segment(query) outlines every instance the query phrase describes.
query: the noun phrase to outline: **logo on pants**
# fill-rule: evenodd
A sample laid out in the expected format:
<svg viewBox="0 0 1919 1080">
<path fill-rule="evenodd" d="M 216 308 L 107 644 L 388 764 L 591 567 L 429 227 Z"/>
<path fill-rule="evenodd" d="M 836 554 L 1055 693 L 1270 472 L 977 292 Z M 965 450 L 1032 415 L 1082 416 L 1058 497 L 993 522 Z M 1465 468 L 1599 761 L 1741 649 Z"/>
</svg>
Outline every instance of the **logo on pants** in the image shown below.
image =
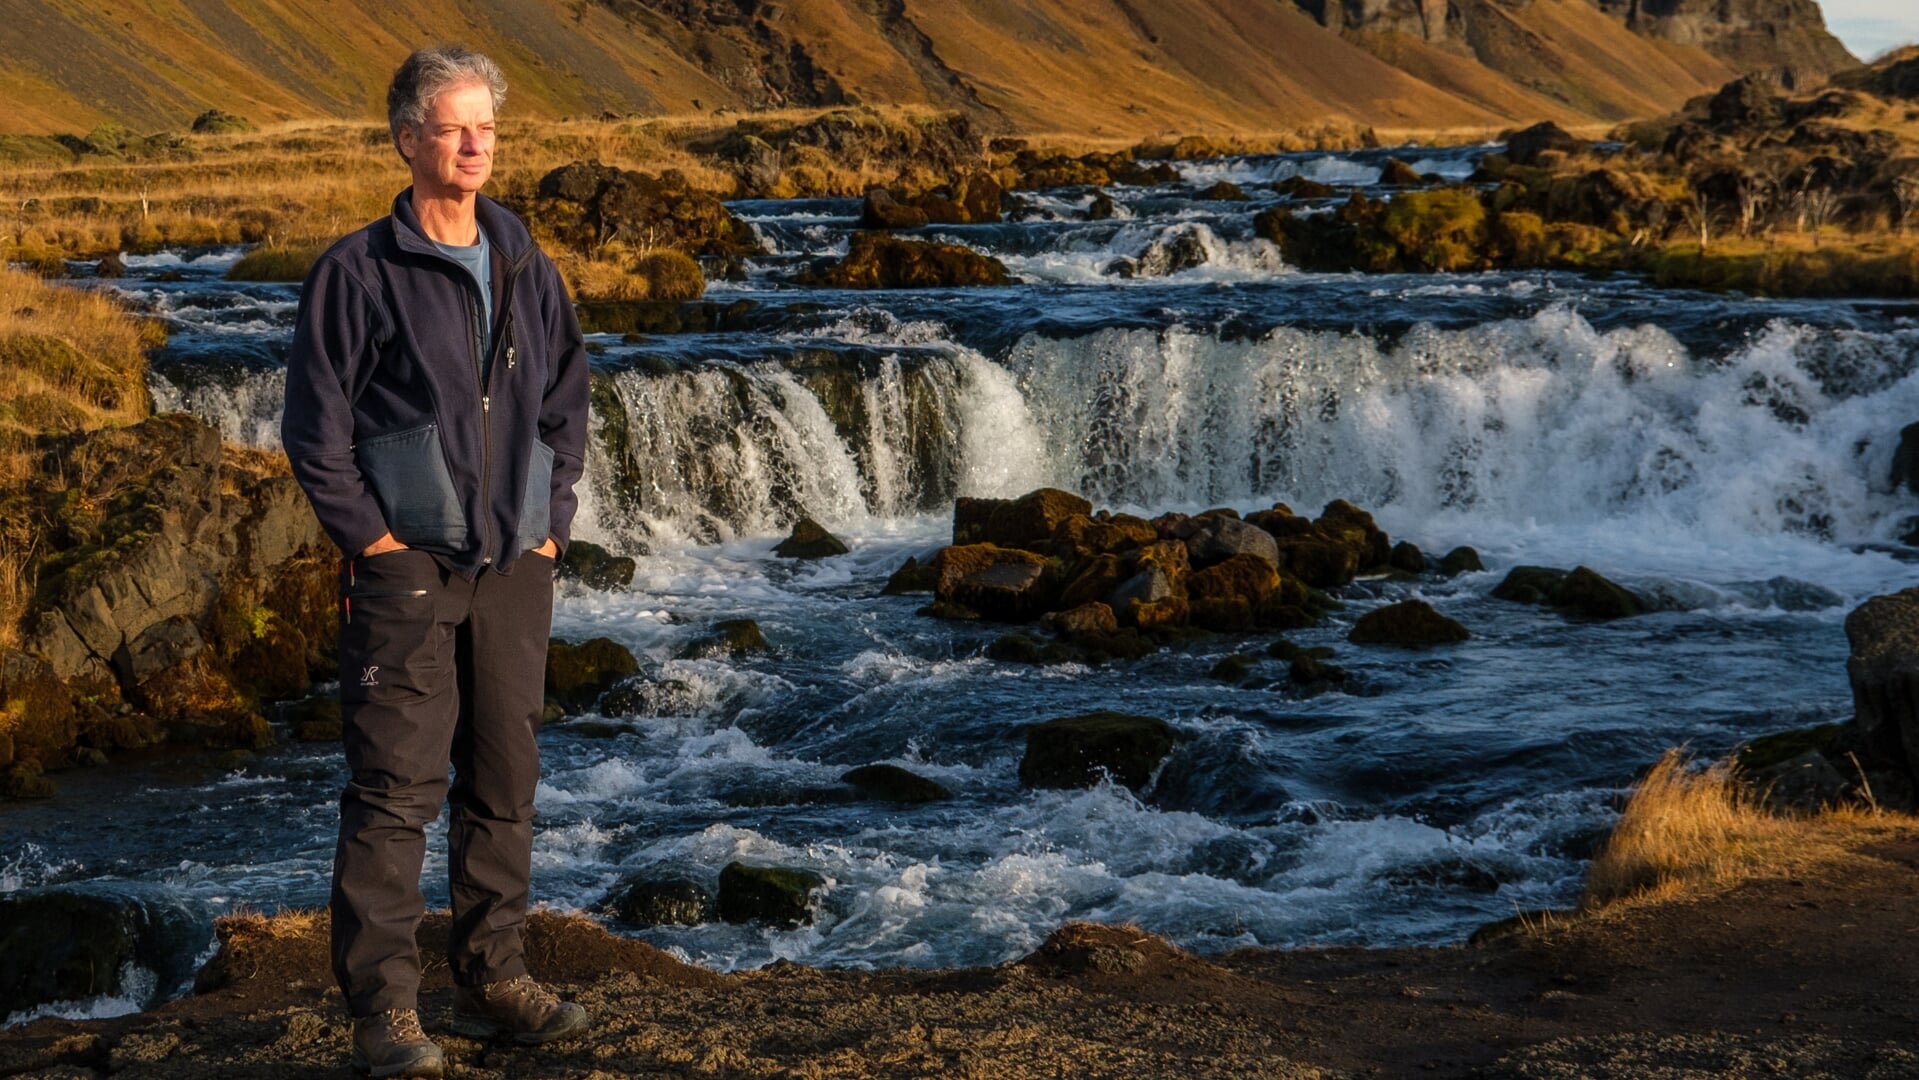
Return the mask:
<svg viewBox="0 0 1919 1080">
<path fill-rule="evenodd" d="M 379 665 L 365 666 L 359 685 L 366 686 L 375 686 L 379 685 L 376 675 L 379 669 Z"/>
</svg>

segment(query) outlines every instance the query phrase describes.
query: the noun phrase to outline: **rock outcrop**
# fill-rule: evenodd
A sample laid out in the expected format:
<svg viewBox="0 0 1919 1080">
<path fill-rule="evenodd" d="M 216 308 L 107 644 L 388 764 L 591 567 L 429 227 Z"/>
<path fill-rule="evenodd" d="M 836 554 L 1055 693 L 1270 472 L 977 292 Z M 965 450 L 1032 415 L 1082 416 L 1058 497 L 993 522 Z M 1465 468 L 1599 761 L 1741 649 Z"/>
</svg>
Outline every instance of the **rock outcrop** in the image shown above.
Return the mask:
<svg viewBox="0 0 1919 1080">
<path fill-rule="evenodd" d="M 22 629 L 20 651 L 1 656 L 0 793 L 46 794 L 40 773 L 167 740 L 217 747 L 255 748 L 273 741 L 261 702 L 301 696 L 315 679 L 332 677 L 336 662 L 337 554 L 278 457 L 224 447 L 216 430 L 189 416 L 169 413 L 130 427 L 68 437 L 49 447 L 45 471 L 6 509 L 43 521 L 47 552 L 26 568 L 37 586 Z"/>
<path fill-rule="evenodd" d="M 1846 618 L 1846 630 L 1852 651 L 1847 666 L 1855 704 L 1855 722 L 1866 750 L 1876 758 L 1904 763 L 1919 780 L 1919 587 L 1868 600 Z"/>
</svg>

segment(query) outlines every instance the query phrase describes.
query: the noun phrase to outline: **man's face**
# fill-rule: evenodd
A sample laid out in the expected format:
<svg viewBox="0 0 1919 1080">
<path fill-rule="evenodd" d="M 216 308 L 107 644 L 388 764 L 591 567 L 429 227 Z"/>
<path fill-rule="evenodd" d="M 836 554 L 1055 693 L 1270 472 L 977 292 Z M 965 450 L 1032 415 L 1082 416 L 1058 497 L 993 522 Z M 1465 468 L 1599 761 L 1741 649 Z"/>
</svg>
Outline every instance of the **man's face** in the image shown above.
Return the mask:
<svg viewBox="0 0 1919 1080">
<path fill-rule="evenodd" d="M 490 177 L 495 144 L 495 124 L 491 91 L 482 83 L 462 83 L 440 93 L 429 104 L 421 129 L 400 128 L 400 148 L 410 162 L 416 194 L 432 197 L 457 197 L 478 192 Z"/>
</svg>

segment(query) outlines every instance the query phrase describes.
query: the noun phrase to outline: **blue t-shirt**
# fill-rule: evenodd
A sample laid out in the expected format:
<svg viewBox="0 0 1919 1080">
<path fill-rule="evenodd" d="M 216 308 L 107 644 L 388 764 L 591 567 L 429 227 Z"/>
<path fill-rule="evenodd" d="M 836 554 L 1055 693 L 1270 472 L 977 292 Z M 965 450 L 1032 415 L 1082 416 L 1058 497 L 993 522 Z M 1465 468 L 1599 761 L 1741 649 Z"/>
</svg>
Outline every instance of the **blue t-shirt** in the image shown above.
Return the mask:
<svg viewBox="0 0 1919 1080">
<path fill-rule="evenodd" d="M 490 279 L 490 246 L 485 233 L 476 223 L 478 242 L 469 246 L 450 245 L 434 241 L 436 247 L 467 270 L 476 283 L 482 300 L 478 336 L 481 343 L 481 380 L 484 385 L 491 359 L 491 331 L 493 302 Z"/>
</svg>

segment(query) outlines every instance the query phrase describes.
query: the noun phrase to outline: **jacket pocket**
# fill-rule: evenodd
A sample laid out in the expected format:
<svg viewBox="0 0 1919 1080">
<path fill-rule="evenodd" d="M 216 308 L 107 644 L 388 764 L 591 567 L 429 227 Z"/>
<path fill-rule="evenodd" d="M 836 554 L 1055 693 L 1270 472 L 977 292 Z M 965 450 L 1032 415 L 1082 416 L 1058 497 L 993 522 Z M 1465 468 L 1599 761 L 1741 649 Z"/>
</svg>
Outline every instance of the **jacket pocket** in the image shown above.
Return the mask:
<svg viewBox="0 0 1919 1080">
<path fill-rule="evenodd" d="M 554 451 L 542 441 L 535 439 L 531 450 L 516 537 L 523 548 L 537 547 L 548 539 L 550 528 L 550 499 Z"/>
<path fill-rule="evenodd" d="M 437 424 L 429 425 L 359 441 L 356 445 L 356 462 L 380 506 L 389 529 L 397 540 L 409 545 L 460 550 L 466 546 L 468 529 L 445 459 Z"/>
</svg>

